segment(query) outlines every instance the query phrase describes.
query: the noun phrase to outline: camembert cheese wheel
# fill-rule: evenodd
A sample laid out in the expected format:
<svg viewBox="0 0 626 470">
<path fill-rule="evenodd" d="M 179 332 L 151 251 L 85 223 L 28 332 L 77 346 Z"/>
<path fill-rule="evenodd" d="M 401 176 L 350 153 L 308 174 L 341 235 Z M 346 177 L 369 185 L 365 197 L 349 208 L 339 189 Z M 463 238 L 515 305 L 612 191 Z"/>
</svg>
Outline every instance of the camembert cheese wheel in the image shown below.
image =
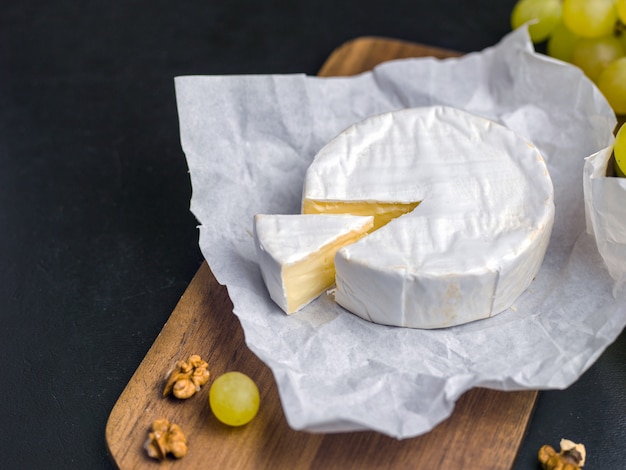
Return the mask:
<svg viewBox="0 0 626 470">
<path fill-rule="evenodd" d="M 336 280 L 335 300 L 346 309 L 367 320 L 381 324 L 418 328 L 441 328 L 486 318 L 508 309 L 529 286 L 541 266 L 549 241 L 554 219 L 553 186 L 545 163 L 537 148 L 514 132 L 500 124 L 455 108 L 436 106 L 405 109 L 375 116 L 353 125 L 327 144 L 315 157 L 305 176 L 302 205 L 304 213 L 342 213 L 374 216 L 377 229 L 358 241 L 338 250 L 335 258 Z"/>
<path fill-rule="evenodd" d="M 254 218 L 254 236 L 256 249 L 262 276 L 271 297 L 278 306 L 287 314 L 291 314 L 301 309 L 333 285 L 335 281 L 334 256 L 339 248 L 356 241 L 367 233 L 373 226 L 373 216 L 333 215 L 273 215 L 257 214 Z"/>
</svg>

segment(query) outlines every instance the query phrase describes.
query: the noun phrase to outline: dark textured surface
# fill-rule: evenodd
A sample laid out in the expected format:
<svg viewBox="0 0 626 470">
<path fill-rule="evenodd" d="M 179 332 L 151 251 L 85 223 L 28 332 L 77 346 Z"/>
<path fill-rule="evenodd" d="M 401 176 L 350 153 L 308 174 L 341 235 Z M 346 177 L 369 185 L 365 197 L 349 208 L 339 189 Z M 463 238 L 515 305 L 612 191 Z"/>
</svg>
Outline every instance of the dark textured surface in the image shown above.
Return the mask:
<svg viewBox="0 0 626 470">
<path fill-rule="evenodd" d="M 509 29 L 508 20 L 513 1 L 462 0 L 316 1 L 161 1 L 94 2 L 25 0 L 0 6 L 0 297 L 1 399 L 0 469 L 112 469 L 104 439 L 104 428 L 111 408 L 168 317 L 203 259 L 197 246 L 196 222 L 188 209 L 191 192 L 185 159 L 179 144 L 173 77 L 181 74 L 304 73 L 315 74 L 331 51 L 345 41 L 362 35 L 378 35 L 415 41 L 465 52 L 479 50 L 498 41 Z M 542 393 L 516 468 L 537 468 L 535 452 L 543 442 L 557 446 L 561 436 L 585 442 L 589 453 L 588 469 L 626 469 L 620 446 L 626 436 L 626 337 L 622 336 L 582 378 L 567 390 Z"/>
</svg>

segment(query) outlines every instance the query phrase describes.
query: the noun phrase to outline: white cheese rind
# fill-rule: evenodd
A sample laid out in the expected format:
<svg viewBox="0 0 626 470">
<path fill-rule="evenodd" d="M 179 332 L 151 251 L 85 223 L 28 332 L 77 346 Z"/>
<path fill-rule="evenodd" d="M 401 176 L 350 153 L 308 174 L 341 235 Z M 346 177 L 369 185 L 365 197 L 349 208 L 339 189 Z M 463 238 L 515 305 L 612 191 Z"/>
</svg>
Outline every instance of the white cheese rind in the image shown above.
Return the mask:
<svg viewBox="0 0 626 470">
<path fill-rule="evenodd" d="M 370 321 L 389 325 L 420 328 L 441 328 L 489 317 L 509 308 L 530 284 L 540 267 L 548 245 L 554 219 L 553 187 L 546 165 L 537 149 L 514 132 L 492 121 L 449 107 L 427 107 L 401 110 L 373 117 L 356 124 L 330 142 L 318 153 L 306 174 L 303 199 L 338 201 L 423 202 L 412 212 L 402 216 L 357 242 L 338 251 L 336 257 L 336 301 L 346 309 Z"/>
<path fill-rule="evenodd" d="M 261 273 L 271 298 L 285 313 L 293 313 L 288 305 L 288 299 L 289 293 L 285 284 L 283 273 L 284 269 L 297 263 L 303 262 L 320 252 L 323 248 L 333 244 L 339 239 L 353 233 L 360 233 L 370 228 L 373 223 L 373 216 L 331 215 L 280 214 L 276 215 L 258 214 L 254 218 L 254 240 Z M 297 311 L 314 299 L 316 295 L 297 306 Z"/>
</svg>

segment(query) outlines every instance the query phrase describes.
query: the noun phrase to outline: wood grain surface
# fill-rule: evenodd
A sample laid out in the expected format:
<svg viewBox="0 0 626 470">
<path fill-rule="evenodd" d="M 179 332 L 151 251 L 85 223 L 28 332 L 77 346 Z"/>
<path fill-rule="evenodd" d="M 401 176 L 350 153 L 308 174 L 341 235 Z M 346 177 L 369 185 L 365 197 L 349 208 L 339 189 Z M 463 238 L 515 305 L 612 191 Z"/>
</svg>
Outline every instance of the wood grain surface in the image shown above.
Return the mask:
<svg viewBox="0 0 626 470">
<path fill-rule="evenodd" d="M 452 416 L 425 435 L 405 440 L 397 440 L 375 432 L 316 434 L 292 430 L 286 422 L 272 373 L 248 348 L 225 287 L 218 284 L 205 261 L 195 276 L 157 338 L 112 409 L 104 432 L 111 458 L 120 469 L 154 468 L 279 469 L 466 469 L 508 469 L 512 467 L 537 398 L 537 391 L 503 392 L 482 389 L 470 390 L 459 399 Z M 262 402 L 258 416 L 246 426 L 233 428 L 220 424 L 212 414 L 208 405 L 208 383 L 196 396 L 184 401 L 162 397 L 165 376 L 178 360 L 185 359 L 192 354 L 199 354 L 207 361 L 213 378 L 228 370 L 238 370 L 251 376 L 259 386 Z M 385 38 L 365 37 L 348 42 L 334 51 L 320 70 L 320 76 L 351 75 L 365 71 L 386 60 L 409 57 L 432 56 L 440 58 L 457 56 L 455 52 Z M 162 462 L 148 458 L 143 449 L 152 420 L 165 418 L 181 426 L 188 438 L 189 452 L 182 460 L 168 459 Z"/>
</svg>

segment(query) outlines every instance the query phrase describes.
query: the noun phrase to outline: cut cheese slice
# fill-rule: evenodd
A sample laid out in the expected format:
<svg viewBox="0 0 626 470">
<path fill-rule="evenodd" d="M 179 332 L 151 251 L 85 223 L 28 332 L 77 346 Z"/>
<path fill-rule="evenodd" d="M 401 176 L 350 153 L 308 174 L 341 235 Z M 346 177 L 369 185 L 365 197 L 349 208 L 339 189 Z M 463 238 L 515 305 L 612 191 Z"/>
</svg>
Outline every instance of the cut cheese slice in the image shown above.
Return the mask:
<svg viewBox="0 0 626 470">
<path fill-rule="evenodd" d="M 334 255 L 339 248 L 356 241 L 367 233 L 373 226 L 373 216 L 333 215 L 269 215 L 259 214 L 254 217 L 254 235 L 258 259 L 263 279 L 274 302 L 289 315 L 298 311 L 333 285 L 335 280 Z"/>
<path fill-rule="evenodd" d="M 549 241 L 554 219 L 553 187 L 545 162 L 537 149 L 513 131 L 490 120 L 453 108 L 436 106 L 401 110 L 372 117 L 354 125 L 327 144 L 316 156 L 306 173 L 302 203 L 304 212 L 323 212 L 325 207 L 332 207 L 333 211 L 350 213 L 357 206 L 361 214 L 400 212 L 413 205 L 412 209 L 357 242 L 338 251 L 335 260 L 337 286 L 335 300 L 346 309 L 365 319 L 382 324 L 420 328 L 446 327 L 489 317 L 509 308 L 529 285 L 541 266 Z"/>
</svg>

